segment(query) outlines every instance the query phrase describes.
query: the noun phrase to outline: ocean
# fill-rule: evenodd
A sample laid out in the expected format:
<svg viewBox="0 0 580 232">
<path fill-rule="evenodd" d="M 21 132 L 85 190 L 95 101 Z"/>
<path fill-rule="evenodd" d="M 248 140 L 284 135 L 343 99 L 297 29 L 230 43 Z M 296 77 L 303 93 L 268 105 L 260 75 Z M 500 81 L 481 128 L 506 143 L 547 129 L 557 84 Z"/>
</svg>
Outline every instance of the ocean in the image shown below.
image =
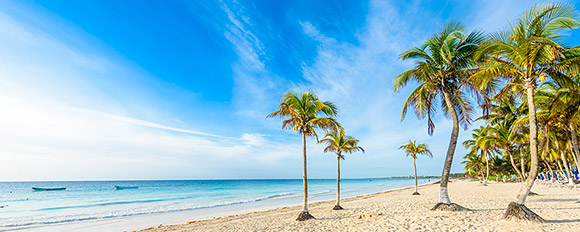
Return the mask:
<svg viewBox="0 0 580 232">
<path fill-rule="evenodd" d="M 202 217 L 210 214 L 217 215 L 235 211 L 300 204 L 302 200 L 302 179 L 254 179 L 250 180 L 170 180 L 148 181 L 73 181 L 51 182 L 0 182 L 0 231 L 15 230 L 38 230 L 45 231 L 51 228 L 67 228 L 55 226 L 86 222 L 105 222 L 116 219 L 127 221 L 147 215 L 158 220 L 147 220 L 148 225 L 138 224 L 143 228 L 165 222 L 170 219 L 177 220 L 183 218 L 172 218 L 167 216 L 182 217 Z M 341 179 L 341 197 L 345 198 L 411 186 L 415 183 L 413 179 L 399 179 L 378 178 L 374 179 Z M 336 192 L 336 179 L 309 179 L 309 202 L 313 202 L 334 199 Z M 62 191 L 33 191 L 32 187 L 53 188 L 67 188 Z M 126 227 L 121 223 L 113 228 L 118 231 L 141 228 Z M 116 190 L 114 186 L 138 186 L 134 189 Z M 434 179 L 419 179 L 419 184 L 438 181 Z"/>
</svg>

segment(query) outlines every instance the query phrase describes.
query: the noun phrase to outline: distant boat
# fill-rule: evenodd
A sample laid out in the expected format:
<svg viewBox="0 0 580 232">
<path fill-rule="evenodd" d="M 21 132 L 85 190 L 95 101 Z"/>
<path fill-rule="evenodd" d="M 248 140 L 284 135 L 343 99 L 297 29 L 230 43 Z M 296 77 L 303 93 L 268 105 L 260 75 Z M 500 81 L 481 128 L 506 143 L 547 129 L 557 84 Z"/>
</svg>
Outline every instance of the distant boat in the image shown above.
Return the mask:
<svg viewBox="0 0 580 232">
<path fill-rule="evenodd" d="M 35 191 L 57 191 L 66 190 L 66 188 L 41 188 L 33 187 L 31 188 Z"/>
<path fill-rule="evenodd" d="M 138 189 L 138 186 L 116 186 L 115 184 L 115 190 L 119 190 L 134 189 Z"/>
</svg>

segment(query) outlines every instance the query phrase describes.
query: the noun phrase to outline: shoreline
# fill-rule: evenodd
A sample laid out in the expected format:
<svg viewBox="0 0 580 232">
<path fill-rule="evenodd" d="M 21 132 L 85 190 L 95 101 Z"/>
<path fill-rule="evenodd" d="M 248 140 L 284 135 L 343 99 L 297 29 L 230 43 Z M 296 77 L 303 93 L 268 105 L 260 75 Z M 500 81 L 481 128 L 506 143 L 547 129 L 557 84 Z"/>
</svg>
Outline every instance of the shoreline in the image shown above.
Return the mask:
<svg viewBox="0 0 580 232">
<path fill-rule="evenodd" d="M 580 191 L 576 190 L 556 188 L 536 183 L 532 190 L 540 195 L 529 197 L 526 205 L 548 221 L 542 224 L 508 221 L 501 218 L 509 202 L 513 200 L 521 183 L 488 182 L 488 186 L 466 180 L 455 180 L 448 185 L 452 201 L 473 210 L 464 212 L 453 212 L 431 211 L 430 208 L 437 203 L 439 186 L 435 182 L 426 184 L 419 187 L 420 196 L 412 196 L 412 191 L 404 191 L 414 188 L 414 186 L 389 190 L 382 192 L 341 199 L 344 210 L 330 210 L 334 204 L 333 200 L 317 202 L 309 204 L 309 210 L 317 219 L 300 222 L 295 221 L 301 206 L 292 206 L 201 220 L 190 221 L 185 224 L 165 225 L 143 229 L 138 231 L 256 231 L 414 231 L 572 231 L 580 226 L 580 204 L 575 203 L 580 197 Z"/>
<path fill-rule="evenodd" d="M 192 221 L 211 220 L 217 218 L 240 215 L 292 207 L 298 207 L 301 203 L 302 197 L 300 192 L 296 197 L 276 199 L 274 200 L 256 201 L 249 204 L 236 204 L 224 206 L 203 208 L 192 210 L 181 210 L 166 212 L 121 217 L 103 218 L 92 220 L 86 220 L 70 221 L 62 223 L 35 224 L 30 226 L 5 228 L 10 231 L 18 231 L 22 230 L 27 231 L 74 231 L 78 232 L 85 231 L 134 231 L 161 225 L 167 225 L 186 224 Z M 414 188 L 414 184 L 411 180 L 402 182 L 397 181 L 393 182 L 367 182 L 367 178 L 359 178 L 366 183 L 373 183 L 371 187 L 363 187 L 355 185 L 351 188 L 342 189 L 342 194 L 341 202 L 352 198 L 368 196 L 375 194 L 412 188 Z M 334 202 L 336 190 L 324 190 L 322 195 L 317 194 L 311 195 L 309 203 L 314 204 L 321 202 Z M 439 179 L 419 179 L 419 187 L 432 184 L 437 183 Z M 319 191 L 311 189 L 310 193 Z"/>
<path fill-rule="evenodd" d="M 285 204 L 254 208 L 242 210 L 231 211 L 195 217 L 190 217 L 171 221 L 165 224 L 161 224 L 157 226 L 131 231 L 134 232 L 141 232 L 151 230 L 162 227 L 170 227 L 181 226 L 201 222 L 218 220 L 232 217 L 249 215 L 259 213 L 267 213 L 265 212 L 301 207 L 301 203 L 296 203 L 294 204 Z M 414 185 L 412 186 L 402 187 L 386 190 L 381 192 L 365 194 L 346 198 L 341 198 L 341 202 L 345 202 L 358 199 L 371 197 L 376 195 L 412 189 L 414 189 Z M 324 204 L 333 203 L 336 201 L 334 200 L 322 200 L 309 202 L 309 207 Z M 425 186 L 432 185 L 436 185 L 440 183 L 440 181 L 433 181 L 435 182 L 418 184 L 418 188 L 420 189 Z M 449 180 L 451 181 L 456 181 L 459 179 Z"/>
<path fill-rule="evenodd" d="M 173 226 L 187 224 L 204 221 L 214 220 L 227 217 L 258 213 L 287 208 L 294 208 L 302 205 L 302 203 L 295 203 L 293 204 L 281 204 L 269 206 L 246 209 L 242 210 L 228 211 L 223 213 L 219 213 L 207 215 L 196 217 L 191 217 L 180 219 L 175 220 L 161 225 L 164 226 Z M 414 188 L 414 184 L 413 186 L 403 187 L 386 190 L 381 192 L 365 194 L 346 198 L 341 198 L 341 202 L 362 197 L 370 196 L 378 194 L 382 194 L 397 191 L 401 191 Z M 336 200 L 322 200 L 308 202 L 310 206 L 318 203 L 326 203 L 333 202 Z M 419 184 L 417 188 L 421 188 L 422 186 L 439 184 L 441 181 L 434 181 L 436 182 Z M 136 230 L 133 231 L 143 231 L 147 229 L 154 228 L 152 227 L 144 229 Z"/>
</svg>

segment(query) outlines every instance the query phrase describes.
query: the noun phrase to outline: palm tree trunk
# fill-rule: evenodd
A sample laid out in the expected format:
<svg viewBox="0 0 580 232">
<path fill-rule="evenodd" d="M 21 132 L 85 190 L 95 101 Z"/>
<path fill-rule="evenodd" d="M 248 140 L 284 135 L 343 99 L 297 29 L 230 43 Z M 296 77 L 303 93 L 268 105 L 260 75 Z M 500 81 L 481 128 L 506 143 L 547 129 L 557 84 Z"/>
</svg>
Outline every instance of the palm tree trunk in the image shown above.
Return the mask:
<svg viewBox="0 0 580 232">
<path fill-rule="evenodd" d="M 302 134 L 303 150 L 303 211 L 301 212 L 296 220 L 301 221 L 302 221 L 314 218 L 310 213 L 309 215 L 307 201 L 308 203 L 308 196 L 307 175 L 307 166 L 306 145 L 306 136 L 303 132 Z"/>
<path fill-rule="evenodd" d="M 453 120 L 453 127 L 451 136 L 447 152 L 441 179 L 439 199 L 439 203 L 450 204 L 452 203 L 449 197 L 447 189 L 448 185 L 449 177 L 453 159 L 454 153 L 456 147 L 459 131 L 459 120 L 455 109 L 452 103 L 448 93 L 445 91 L 440 91 L 443 93 L 444 99 L 450 114 Z"/>
<path fill-rule="evenodd" d="M 562 161 L 565 167 L 565 168 L 567 175 L 566 175 L 568 182 L 569 185 L 574 185 L 572 174 L 570 171 L 570 169 L 568 163 L 567 158 L 565 153 L 561 152 Z"/>
<path fill-rule="evenodd" d="M 578 162 L 578 157 L 577 159 L 576 155 L 572 154 L 573 160 L 574 158 L 574 163 L 576 164 L 577 170 L 578 171 L 580 171 L 580 164 Z"/>
<path fill-rule="evenodd" d="M 524 79 L 525 83 L 528 106 L 529 122 L 530 152 L 531 159 L 530 160 L 530 170 L 529 175 L 521 187 L 516 198 L 517 202 L 510 202 L 504 216 L 505 219 L 515 218 L 520 220 L 543 222 L 546 221 L 524 205 L 527 197 L 530 192 L 538 173 L 538 132 L 535 103 L 534 101 L 535 83 L 535 77 L 526 76 L 528 77 Z"/>
<path fill-rule="evenodd" d="M 304 212 L 308 212 L 308 207 L 307 205 L 308 197 L 307 170 L 307 164 L 306 145 L 306 137 L 304 133 L 302 137 L 303 143 L 303 210 Z"/>
<path fill-rule="evenodd" d="M 523 178 L 522 173 L 518 169 L 515 163 L 512 155 L 511 152 L 508 152 L 510 158 L 511 164 L 514 169 L 516 172 L 521 178 L 521 179 L 523 183 Z"/>
<path fill-rule="evenodd" d="M 524 180 L 526 177 L 526 166 L 524 156 L 524 150 L 523 146 L 521 147 L 520 148 L 520 158 L 521 174 L 522 174 L 521 179 L 522 177 L 522 182 L 524 182 Z"/>
<path fill-rule="evenodd" d="M 560 161 L 556 160 L 557 165 L 561 173 L 564 173 L 562 166 Z"/>
<path fill-rule="evenodd" d="M 489 177 L 489 159 L 486 153 L 483 153 L 484 157 L 485 155 L 486 165 L 486 175 L 483 185 L 486 186 L 487 186 L 487 184 Z"/>
<path fill-rule="evenodd" d="M 544 162 L 548 168 L 552 176 L 550 179 L 552 179 L 549 181 L 553 182 L 555 180 L 554 176 L 554 172 L 551 166 L 545 161 Z"/>
<path fill-rule="evenodd" d="M 580 163 L 578 162 L 580 159 L 580 150 L 578 142 L 576 131 L 572 126 L 570 126 L 570 130 L 571 138 L 573 146 L 574 154 L 573 156 L 575 161 L 578 172 L 580 172 Z"/>
<path fill-rule="evenodd" d="M 340 206 L 340 153 L 337 153 L 337 179 L 336 183 L 337 185 L 336 200 L 336 204 L 333 209 L 336 210 L 344 209 Z"/>
<path fill-rule="evenodd" d="M 538 128 L 537 126 L 536 111 L 534 99 L 535 85 L 530 80 L 526 80 L 526 91 L 528 104 L 529 118 L 530 153 L 530 160 L 531 165 L 529 174 L 524 184 L 521 188 L 517 196 L 517 203 L 523 205 L 524 205 L 527 197 L 533 185 L 538 172 L 538 148 L 537 144 Z"/>
<path fill-rule="evenodd" d="M 418 190 L 417 172 L 416 165 L 416 159 L 417 158 L 413 157 L 414 172 L 415 182 L 415 193 L 414 191 L 413 195 L 419 195 Z"/>
</svg>

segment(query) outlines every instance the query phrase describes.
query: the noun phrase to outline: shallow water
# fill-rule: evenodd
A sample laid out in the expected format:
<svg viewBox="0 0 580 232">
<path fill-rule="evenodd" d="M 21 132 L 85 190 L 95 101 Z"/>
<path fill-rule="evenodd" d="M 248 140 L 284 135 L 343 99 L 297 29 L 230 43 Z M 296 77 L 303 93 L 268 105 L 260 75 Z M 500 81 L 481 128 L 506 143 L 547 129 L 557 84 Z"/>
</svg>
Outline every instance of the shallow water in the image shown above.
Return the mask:
<svg viewBox="0 0 580 232">
<path fill-rule="evenodd" d="M 123 218 L 139 215 L 167 214 L 174 212 L 190 212 L 197 215 L 210 209 L 214 212 L 227 212 L 233 209 L 248 209 L 267 206 L 300 203 L 302 199 L 302 180 L 270 179 L 268 180 L 176 180 L 154 181 L 78 181 L 56 182 L 0 182 L 0 206 L 4 206 L 0 211 L 0 230 L 8 230 L 43 227 L 51 225 L 108 219 Z M 341 194 L 344 198 L 414 185 L 414 179 L 343 179 L 341 183 Z M 332 179 L 309 179 L 309 196 L 311 201 L 334 199 L 337 181 Z M 66 187 L 65 191 L 33 191 L 31 187 Z M 115 190 L 114 185 L 123 186 L 138 186 L 138 189 Z M 420 179 L 420 184 L 436 181 L 432 179 Z"/>
</svg>

